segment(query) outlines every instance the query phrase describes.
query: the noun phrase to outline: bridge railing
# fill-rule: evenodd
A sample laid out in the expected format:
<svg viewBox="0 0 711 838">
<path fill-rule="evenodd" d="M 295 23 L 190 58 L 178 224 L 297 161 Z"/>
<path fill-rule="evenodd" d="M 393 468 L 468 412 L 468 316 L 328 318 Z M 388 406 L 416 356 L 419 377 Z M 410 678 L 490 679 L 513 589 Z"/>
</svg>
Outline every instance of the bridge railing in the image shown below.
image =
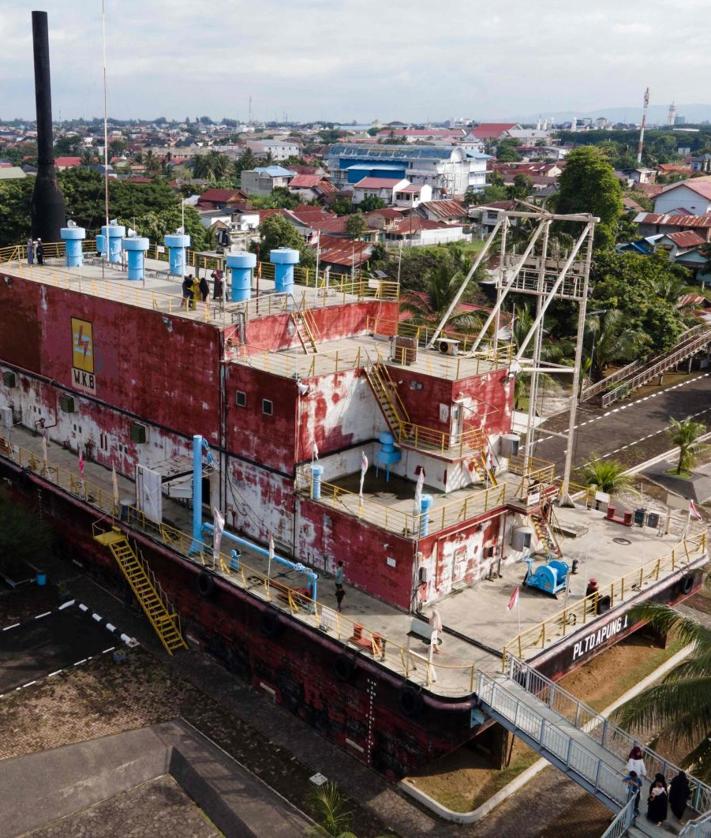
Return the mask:
<svg viewBox="0 0 711 838">
<path fill-rule="evenodd" d="M 711 812 L 708 812 L 703 815 L 685 824 L 679 833 L 680 838 L 709 838 L 711 835 Z"/>
<path fill-rule="evenodd" d="M 619 765 L 610 757 L 608 761 L 580 743 L 563 725 L 555 723 L 536 709 L 534 704 L 523 699 L 494 676 L 479 671 L 477 675 L 477 694 L 480 700 L 511 725 L 515 736 L 518 732 L 533 742 L 542 752 L 546 752 L 571 773 L 582 779 L 595 793 L 613 804 L 614 808 L 625 806 L 626 792 Z"/>
<path fill-rule="evenodd" d="M 635 818 L 635 811 L 636 803 L 635 796 L 631 796 L 627 803 L 618 813 L 600 838 L 620 838 L 626 834 L 634 822 Z"/>
<path fill-rule="evenodd" d="M 647 776 L 653 777 L 657 773 L 663 774 L 668 781 L 681 771 L 676 765 L 653 750 L 641 744 L 632 734 L 615 724 L 525 662 L 510 656 L 505 663 L 505 673 L 509 679 L 519 685 L 528 693 L 546 705 L 575 728 L 582 731 L 612 756 L 625 763 L 633 747 L 638 746 L 642 750 Z M 689 775 L 691 794 L 688 807 L 701 814 L 711 809 L 711 787 Z M 622 780 L 618 775 L 618 784 Z"/>
</svg>

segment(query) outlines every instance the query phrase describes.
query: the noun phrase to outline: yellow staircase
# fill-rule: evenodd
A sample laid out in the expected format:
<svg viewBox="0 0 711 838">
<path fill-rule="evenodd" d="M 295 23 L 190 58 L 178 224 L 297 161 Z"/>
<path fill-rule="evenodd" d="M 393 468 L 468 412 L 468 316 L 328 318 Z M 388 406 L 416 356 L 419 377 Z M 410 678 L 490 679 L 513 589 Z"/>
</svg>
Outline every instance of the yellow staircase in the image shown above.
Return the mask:
<svg viewBox="0 0 711 838">
<path fill-rule="evenodd" d="M 560 557 L 562 556 L 562 551 L 554 534 L 551 525 L 553 519 L 551 510 L 551 522 L 546 521 L 542 516 L 532 515 L 530 517 L 531 523 L 535 533 L 539 541 L 544 547 L 548 553 Z"/>
<path fill-rule="evenodd" d="M 483 443 L 484 446 L 480 453 L 480 460 L 483 472 L 488 479 L 490 485 L 497 486 L 498 484 L 493 470 L 489 468 L 487 461 L 487 452 L 488 446 L 485 437 Z"/>
<path fill-rule="evenodd" d="M 411 424 L 405 407 L 398 396 L 396 386 L 392 380 L 385 365 L 379 361 L 371 365 L 365 367 L 366 375 L 386 420 L 398 443 L 407 442 L 406 430 Z"/>
<path fill-rule="evenodd" d="M 318 336 L 318 331 L 316 325 L 307 309 L 300 309 L 291 313 L 291 318 L 294 323 L 297 335 L 304 351 L 307 354 L 314 354 L 318 352 L 317 344 Z"/>
<path fill-rule="evenodd" d="M 113 527 L 112 530 L 94 535 L 94 539 L 103 546 L 108 547 L 167 652 L 172 655 L 176 650 L 188 648 L 179 628 L 179 615 L 174 611 L 169 611 L 165 597 L 159 591 L 153 576 L 140 560 L 123 532 Z"/>
</svg>

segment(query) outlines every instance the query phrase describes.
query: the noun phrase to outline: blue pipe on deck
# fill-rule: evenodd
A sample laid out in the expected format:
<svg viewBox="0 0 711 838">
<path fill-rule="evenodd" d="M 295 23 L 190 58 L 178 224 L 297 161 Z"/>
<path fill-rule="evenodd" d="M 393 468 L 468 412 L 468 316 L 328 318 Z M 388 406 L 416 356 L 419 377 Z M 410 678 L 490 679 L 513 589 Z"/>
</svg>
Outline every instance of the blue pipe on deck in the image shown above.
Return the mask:
<svg viewBox="0 0 711 838">
<path fill-rule="evenodd" d="M 193 442 L 192 507 L 193 505 L 192 529 L 193 542 L 190 549 L 191 554 L 201 552 L 202 524 L 202 468 L 203 452 L 205 453 L 207 465 L 211 466 L 214 461 L 207 442 L 201 435 L 193 435 Z"/>
<path fill-rule="evenodd" d="M 317 600 L 318 589 L 317 585 L 318 575 L 301 563 L 296 563 L 278 555 L 275 552 L 272 561 L 304 575 L 309 579 L 311 587 L 311 598 L 315 603 Z M 231 541 L 236 544 L 252 551 L 265 558 L 269 559 L 269 550 L 248 539 L 235 535 L 227 530 L 223 530 L 222 538 Z M 214 534 L 214 525 L 206 522 L 202 527 L 202 533 L 206 533 L 210 535 Z"/>
</svg>

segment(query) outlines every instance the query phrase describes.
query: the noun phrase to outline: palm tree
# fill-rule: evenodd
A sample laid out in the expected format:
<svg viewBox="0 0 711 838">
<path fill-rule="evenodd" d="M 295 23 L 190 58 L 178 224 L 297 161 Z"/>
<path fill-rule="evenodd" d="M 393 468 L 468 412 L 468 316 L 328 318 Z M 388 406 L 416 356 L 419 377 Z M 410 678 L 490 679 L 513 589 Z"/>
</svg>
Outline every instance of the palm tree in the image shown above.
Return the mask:
<svg viewBox="0 0 711 838">
<path fill-rule="evenodd" d="M 711 630 L 692 619 L 681 615 L 666 605 L 648 604 L 632 611 L 632 620 L 642 619 L 664 634 L 673 632 L 684 645 L 693 644 L 694 650 L 657 684 L 645 690 L 618 710 L 616 716 L 621 724 L 661 732 L 672 747 L 679 745 L 694 749 L 682 764 L 686 766 L 693 765 L 695 776 L 707 782 L 711 781 L 711 672 Z"/>
<path fill-rule="evenodd" d="M 639 329 L 630 329 L 626 315 L 620 309 L 613 309 L 588 317 L 586 321 L 587 330 L 593 337 L 593 347 L 591 351 L 590 372 L 593 382 L 601 380 L 606 367 L 613 362 L 629 362 L 643 355 L 649 345 L 649 337 Z"/>
<path fill-rule="evenodd" d="M 347 807 L 347 800 L 334 782 L 327 782 L 320 786 L 312 795 L 312 801 L 317 813 L 318 826 L 312 834 L 319 836 L 335 836 L 335 838 L 344 838 L 352 833 L 348 832 L 350 826 L 352 813 Z"/>
<path fill-rule="evenodd" d="M 689 472 L 695 463 L 698 456 L 706 447 L 698 440 L 706 432 L 706 426 L 700 422 L 694 421 L 690 416 L 683 420 L 671 419 L 670 430 L 670 438 L 674 445 L 679 447 L 679 458 L 676 473 Z"/>
<path fill-rule="evenodd" d="M 624 473 L 625 467 L 617 461 L 597 459 L 590 462 L 583 467 L 582 474 L 586 485 L 595 486 L 599 491 L 609 494 L 614 494 L 631 487 L 631 478 Z"/>
<path fill-rule="evenodd" d="M 426 289 L 424 293 L 408 292 L 405 296 L 401 308 L 405 311 L 412 313 L 416 322 L 427 324 L 435 324 L 442 318 L 450 306 L 462 283 L 463 276 L 460 271 L 451 272 L 451 267 L 447 262 L 443 262 L 431 270 L 427 277 Z M 470 312 L 454 313 L 449 317 L 446 325 L 452 325 L 462 330 L 471 331 L 481 324 L 481 320 L 477 315 Z"/>
</svg>

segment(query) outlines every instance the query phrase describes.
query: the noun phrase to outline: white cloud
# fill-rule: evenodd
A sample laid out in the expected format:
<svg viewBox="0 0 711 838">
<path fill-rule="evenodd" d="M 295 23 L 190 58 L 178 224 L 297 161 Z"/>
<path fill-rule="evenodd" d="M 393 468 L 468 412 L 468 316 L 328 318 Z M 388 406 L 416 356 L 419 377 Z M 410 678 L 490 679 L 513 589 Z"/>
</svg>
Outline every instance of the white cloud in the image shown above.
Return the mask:
<svg viewBox="0 0 711 838">
<path fill-rule="evenodd" d="M 118 117 L 203 115 L 245 117 L 250 94 L 256 117 L 268 119 L 287 112 L 292 118 L 437 119 L 462 115 L 489 118 L 575 108 L 580 110 L 636 104 L 648 84 L 655 103 L 705 101 L 711 59 L 699 21 L 706 0 L 678 0 L 672 11 L 667 0 L 598 0 L 587 8 L 565 0 L 510 0 L 494 9 L 484 0 L 250 0 L 215 0 L 209 4 L 183 0 L 106 0 L 108 12 L 109 95 L 112 113 Z M 100 0 L 45 0 L 49 15 L 55 116 L 96 115 L 102 111 Z M 31 13 L 36 0 L 0 0 L 0 117 L 33 115 Z"/>
</svg>

